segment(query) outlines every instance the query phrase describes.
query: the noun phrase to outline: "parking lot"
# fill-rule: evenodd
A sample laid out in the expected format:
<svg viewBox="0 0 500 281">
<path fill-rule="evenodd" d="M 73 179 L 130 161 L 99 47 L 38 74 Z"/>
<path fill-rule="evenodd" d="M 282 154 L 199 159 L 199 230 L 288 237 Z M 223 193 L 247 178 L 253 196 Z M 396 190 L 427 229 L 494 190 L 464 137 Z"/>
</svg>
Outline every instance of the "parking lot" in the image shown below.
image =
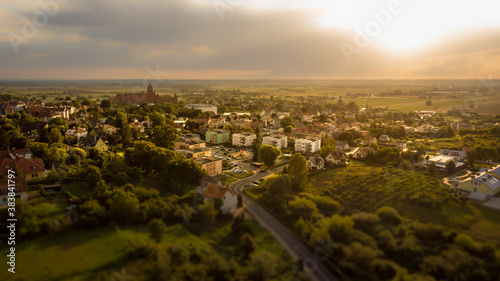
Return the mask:
<svg viewBox="0 0 500 281">
<path fill-rule="evenodd" d="M 248 163 L 243 162 L 252 158 L 253 154 L 249 148 L 243 149 L 244 153 L 242 157 L 239 156 L 240 152 L 240 148 L 235 148 L 225 147 L 221 145 L 217 146 L 208 147 L 212 150 L 212 156 L 229 162 L 230 168 L 225 170 L 226 172 L 229 171 L 236 173 L 245 173 L 249 171 L 253 171 L 259 169 L 252 166 Z"/>
</svg>

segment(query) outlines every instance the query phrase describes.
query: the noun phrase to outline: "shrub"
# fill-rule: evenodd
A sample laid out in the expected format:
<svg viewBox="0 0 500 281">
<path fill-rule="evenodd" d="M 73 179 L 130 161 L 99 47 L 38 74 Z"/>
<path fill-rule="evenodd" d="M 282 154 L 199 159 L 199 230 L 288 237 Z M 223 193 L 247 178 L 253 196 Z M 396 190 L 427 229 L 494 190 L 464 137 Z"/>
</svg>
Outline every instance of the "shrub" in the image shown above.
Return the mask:
<svg viewBox="0 0 500 281">
<path fill-rule="evenodd" d="M 289 204 L 288 208 L 291 214 L 292 219 L 295 220 L 301 217 L 308 219 L 315 213 L 319 212 L 318 211 L 315 204 L 310 200 L 303 198 L 297 198 L 294 200 L 289 202 Z"/>
<path fill-rule="evenodd" d="M 150 233 L 151 238 L 157 242 L 157 243 L 161 241 L 162 237 L 166 230 L 166 227 L 164 223 L 161 219 L 152 219 L 148 224 L 148 229 Z"/>
<path fill-rule="evenodd" d="M 401 218 L 398 213 L 394 208 L 386 206 L 379 208 L 376 212 L 376 214 L 384 224 L 388 224 L 397 225 L 401 222 Z"/>
<path fill-rule="evenodd" d="M 363 231 L 367 233 L 372 233 L 376 225 L 380 224 L 380 220 L 377 215 L 361 212 L 362 213 L 357 213 L 352 215 L 352 220 L 353 218 L 355 225 L 353 226 L 358 229 Z"/>
<path fill-rule="evenodd" d="M 267 280 L 276 273 L 276 257 L 268 252 L 263 250 L 262 252 L 255 254 L 252 258 L 249 265 L 248 274 L 248 280 L 262 281 Z"/>
<path fill-rule="evenodd" d="M 326 216 L 330 216 L 334 214 L 339 213 L 342 209 L 341 204 L 331 198 L 326 196 L 321 196 L 323 197 L 316 197 L 313 199 L 318 209 L 322 214 Z"/>
</svg>

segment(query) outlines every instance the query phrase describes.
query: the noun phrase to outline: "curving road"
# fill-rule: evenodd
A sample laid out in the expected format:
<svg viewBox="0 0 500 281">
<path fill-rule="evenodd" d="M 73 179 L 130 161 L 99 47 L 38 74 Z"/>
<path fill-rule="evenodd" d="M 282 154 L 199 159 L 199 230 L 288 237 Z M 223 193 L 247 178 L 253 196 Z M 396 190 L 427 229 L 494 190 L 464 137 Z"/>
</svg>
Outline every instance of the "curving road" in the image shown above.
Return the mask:
<svg viewBox="0 0 500 281">
<path fill-rule="evenodd" d="M 311 279 L 315 281 L 338 281 L 322 263 L 317 261 L 311 250 L 307 247 L 287 228 L 261 207 L 249 196 L 245 194 L 244 189 L 245 186 L 253 181 L 272 175 L 277 172 L 277 169 L 281 171 L 284 167 L 280 167 L 276 169 L 265 172 L 257 172 L 256 174 L 233 183 L 229 185 L 230 190 L 242 196 L 244 208 L 264 227 L 270 231 L 294 260 L 302 259 Z M 291 268 L 291 270 L 283 274 L 283 280 L 288 280 L 288 278 L 295 277 L 293 280 L 303 280 L 299 274 L 296 275 Z"/>
</svg>

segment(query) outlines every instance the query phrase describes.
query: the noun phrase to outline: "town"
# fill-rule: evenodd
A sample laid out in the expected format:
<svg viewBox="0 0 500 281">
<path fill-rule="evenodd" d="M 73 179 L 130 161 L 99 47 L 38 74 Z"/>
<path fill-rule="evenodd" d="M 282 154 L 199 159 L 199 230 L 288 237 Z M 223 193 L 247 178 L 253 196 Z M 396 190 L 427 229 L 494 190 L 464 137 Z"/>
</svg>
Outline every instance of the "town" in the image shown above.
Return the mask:
<svg viewBox="0 0 500 281">
<path fill-rule="evenodd" d="M 28 280 L 66 280 L 68 274 L 79 274 L 81 280 L 108 280 L 118 273 L 142 280 L 214 280 L 441 280 L 457 276 L 462 280 L 496 280 L 500 274 L 500 114 L 497 108 L 486 114 L 478 104 L 496 102 L 499 90 L 453 81 L 440 81 L 433 84 L 414 82 L 414 89 L 391 83 L 366 93 L 354 94 L 321 84 L 315 92 L 308 86 L 280 81 L 273 87 L 257 80 L 251 88 L 243 82 L 236 86 L 196 83 L 147 85 L 141 92 L 120 91 L 95 84 L 96 94 L 78 94 L 80 85 L 54 84 L 48 92 L 36 82 L 22 84 L 17 82 L 0 84 L 0 173 L 0 200 L 2 223 L 8 222 L 8 170 L 16 171 L 15 186 L 17 228 L 17 275 Z M 345 82 L 344 88 L 354 88 L 355 82 Z M 324 258 L 307 258 L 319 251 Z M 71 261 L 71 266 L 57 267 L 63 261 Z M 407 107 L 407 100 L 413 100 L 412 110 Z"/>
</svg>

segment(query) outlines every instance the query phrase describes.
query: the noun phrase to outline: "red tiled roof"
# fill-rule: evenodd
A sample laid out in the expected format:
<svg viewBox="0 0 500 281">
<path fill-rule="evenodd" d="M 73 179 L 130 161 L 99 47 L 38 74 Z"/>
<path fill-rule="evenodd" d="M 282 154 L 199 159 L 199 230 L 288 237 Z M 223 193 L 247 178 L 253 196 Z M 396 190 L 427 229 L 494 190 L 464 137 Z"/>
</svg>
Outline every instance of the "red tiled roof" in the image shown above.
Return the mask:
<svg viewBox="0 0 500 281">
<path fill-rule="evenodd" d="M 223 198 L 223 197 L 228 191 L 228 189 L 224 187 L 213 184 L 210 184 L 207 188 L 203 194 L 204 197 L 212 199 L 215 198 Z"/>
<path fill-rule="evenodd" d="M 22 174 L 34 173 L 39 172 L 45 172 L 46 170 L 44 167 L 39 165 L 38 163 L 43 163 L 43 161 L 40 162 L 41 159 L 35 159 L 34 161 L 26 159 L 27 158 L 21 157 L 17 160 L 17 166 Z"/>
</svg>

